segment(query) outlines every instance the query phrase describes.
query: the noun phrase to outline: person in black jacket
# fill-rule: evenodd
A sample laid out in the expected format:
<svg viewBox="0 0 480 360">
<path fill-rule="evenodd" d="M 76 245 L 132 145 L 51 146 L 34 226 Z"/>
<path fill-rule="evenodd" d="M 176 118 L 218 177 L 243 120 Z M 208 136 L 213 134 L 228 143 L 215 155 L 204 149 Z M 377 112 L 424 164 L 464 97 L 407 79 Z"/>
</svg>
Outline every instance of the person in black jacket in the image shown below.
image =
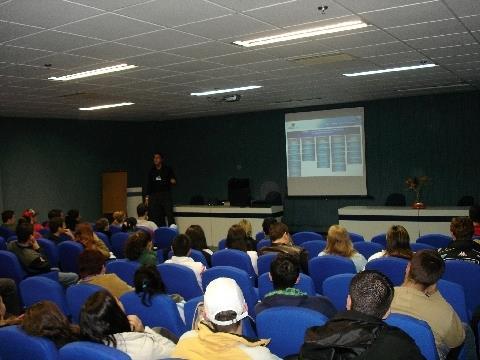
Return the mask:
<svg viewBox="0 0 480 360">
<path fill-rule="evenodd" d="M 414 341 L 404 332 L 398 328 L 387 325 L 382 319 L 389 314 L 394 292 L 393 284 L 381 273 L 374 271 L 363 271 L 355 276 L 352 280 L 347 301 L 347 311 L 337 314 L 323 326 L 316 326 L 308 329 L 305 336 L 305 340 L 298 359 L 309 360 L 326 359 L 330 360 L 357 359 L 379 360 L 384 359 L 394 360 L 407 359 L 411 360 L 424 359 Z"/>
</svg>

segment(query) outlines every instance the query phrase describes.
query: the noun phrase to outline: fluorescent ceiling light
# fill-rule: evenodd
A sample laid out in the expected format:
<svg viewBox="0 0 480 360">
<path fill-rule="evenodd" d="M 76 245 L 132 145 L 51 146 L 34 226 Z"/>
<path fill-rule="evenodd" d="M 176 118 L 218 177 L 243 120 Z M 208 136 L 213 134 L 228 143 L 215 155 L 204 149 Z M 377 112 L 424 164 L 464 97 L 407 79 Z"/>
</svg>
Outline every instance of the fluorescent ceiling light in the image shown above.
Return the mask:
<svg viewBox="0 0 480 360">
<path fill-rule="evenodd" d="M 49 80 L 60 81 L 66 81 L 95 76 L 131 69 L 138 67 L 135 65 L 121 64 L 119 65 L 111 66 L 83 72 L 63 76 L 59 77 L 52 77 L 48 78 Z"/>
<path fill-rule="evenodd" d="M 79 108 L 79 110 L 86 111 L 98 110 L 103 109 L 118 107 L 125 106 L 133 105 L 135 103 L 129 102 L 125 102 L 123 103 L 112 104 L 102 105 L 96 106 L 83 108 Z"/>
<path fill-rule="evenodd" d="M 252 40 L 238 41 L 232 43 L 245 47 L 250 47 L 263 45 L 310 37 L 320 35 L 333 33 L 362 28 L 369 26 L 360 20 L 355 21 L 350 21 L 344 22 L 301 30 L 288 32 L 277 35 L 257 38 Z"/>
<path fill-rule="evenodd" d="M 241 87 L 226 89 L 213 90 L 204 92 L 196 93 L 192 93 L 189 95 L 196 96 L 203 96 L 217 94 L 233 92 L 240 91 L 255 89 L 263 87 L 261 86 L 244 86 L 246 87 Z"/>
<path fill-rule="evenodd" d="M 403 71 L 420 69 L 424 68 L 428 68 L 438 66 L 435 64 L 421 64 L 423 65 L 408 66 L 392 68 L 377 70 L 361 72 L 353 73 L 347 73 L 343 74 L 344 76 L 351 77 L 362 76 L 378 74 Z"/>
</svg>

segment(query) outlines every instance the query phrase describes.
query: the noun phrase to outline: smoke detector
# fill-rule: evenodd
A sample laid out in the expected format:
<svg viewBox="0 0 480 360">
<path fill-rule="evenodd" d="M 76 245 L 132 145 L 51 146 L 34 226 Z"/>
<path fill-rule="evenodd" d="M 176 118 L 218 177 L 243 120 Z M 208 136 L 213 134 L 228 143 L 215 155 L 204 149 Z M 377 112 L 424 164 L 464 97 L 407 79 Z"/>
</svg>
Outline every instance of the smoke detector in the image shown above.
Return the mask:
<svg viewBox="0 0 480 360">
<path fill-rule="evenodd" d="M 232 94 L 234 95 L 230 95 L 223 97 L 223 101 L 226 102 L 236 102 L 240 100 L 241 98 L 242 97 L 238 94 Z"/>
</svg>

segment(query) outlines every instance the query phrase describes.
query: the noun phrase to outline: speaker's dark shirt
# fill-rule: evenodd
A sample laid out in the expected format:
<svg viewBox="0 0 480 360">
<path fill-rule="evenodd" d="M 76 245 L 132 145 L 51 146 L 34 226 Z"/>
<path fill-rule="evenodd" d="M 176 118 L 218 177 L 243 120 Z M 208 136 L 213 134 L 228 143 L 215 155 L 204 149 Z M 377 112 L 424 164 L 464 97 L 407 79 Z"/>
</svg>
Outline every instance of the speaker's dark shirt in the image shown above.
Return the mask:
<svg viewBox="0 0 480 360">
<path fill-rule="evenodd" d="M 161 192 L 169 191 L 171 186 L 170 180 L 176 178 L 171 167 L 164 165 L 159 169 L 155 168 L 157 167 L 152 167 L 149 172 L 148 176 L 147 189 L 146 194 L 148 195 Z"/>
</svg>

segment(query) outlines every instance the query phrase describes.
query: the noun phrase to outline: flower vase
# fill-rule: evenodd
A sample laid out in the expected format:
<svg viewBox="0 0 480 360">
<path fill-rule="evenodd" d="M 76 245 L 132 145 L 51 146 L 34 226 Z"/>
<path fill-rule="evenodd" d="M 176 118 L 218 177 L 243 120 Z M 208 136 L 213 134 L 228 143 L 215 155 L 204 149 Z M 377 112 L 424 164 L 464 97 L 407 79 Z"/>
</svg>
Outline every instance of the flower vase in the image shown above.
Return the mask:
<svg viewBox="0 0 480 360">
<path fill-rule="evenodd" d="M 420 200 L 420 194 L 417 190 L 416 195 L 416 199 L 414 203 L 412 204 L 412 208 L 417 209 L 425 209 L 426 207 L 426 205 L 422 202 Z"/>
</svg>

